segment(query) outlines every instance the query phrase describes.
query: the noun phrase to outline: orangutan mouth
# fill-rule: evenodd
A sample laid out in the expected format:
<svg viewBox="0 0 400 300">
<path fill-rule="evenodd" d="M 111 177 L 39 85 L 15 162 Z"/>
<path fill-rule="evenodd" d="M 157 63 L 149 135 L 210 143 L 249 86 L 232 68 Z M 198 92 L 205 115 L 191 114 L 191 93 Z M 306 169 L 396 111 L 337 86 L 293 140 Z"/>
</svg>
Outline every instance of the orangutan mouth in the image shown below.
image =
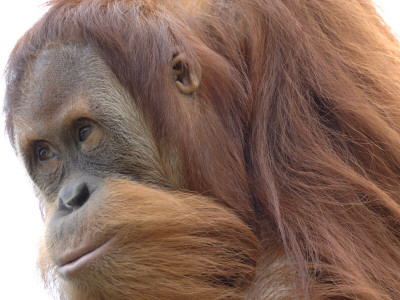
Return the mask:
<svg viewBox="0 0 400 300">
<path fill-rule="evenodd" d="M 75 274 L 81 270 L 88 267 L 92 262 L 100 257 L 105 255 L 111 249 L 112 242 L 114 241 L 114 237 L 113 237 L 101 243 L 91 243 L 69 250 L 56 262 L 57 266 L 57 270 L 59 274 L 66 277 L 71 276 Z"/>
</svg>

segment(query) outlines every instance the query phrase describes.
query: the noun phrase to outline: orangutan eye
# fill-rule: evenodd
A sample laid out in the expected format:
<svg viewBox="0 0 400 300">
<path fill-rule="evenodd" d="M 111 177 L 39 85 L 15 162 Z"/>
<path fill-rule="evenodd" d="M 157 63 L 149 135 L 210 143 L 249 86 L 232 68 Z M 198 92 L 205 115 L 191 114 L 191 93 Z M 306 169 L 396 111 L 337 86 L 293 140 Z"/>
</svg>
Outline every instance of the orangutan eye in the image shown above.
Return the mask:
<svg viewBox="0 0 400 300">
<path fill-rule="evenodd" d="M 93 127 L 91 126 L 82 126 L 84 127 L 80 127 L 78 133 L 78 138 L 79 142 L 83 142 L 84 141 L 90 136 L 93 131 Z"/>
<path fill-rule="evenodd" d="M 40 161 L 44 162 L 49 160 L 55 157 L 55 153 L 48 147 L 42 147 L 38 149 L 38 151 L 37 155 Z"/>
</svg>

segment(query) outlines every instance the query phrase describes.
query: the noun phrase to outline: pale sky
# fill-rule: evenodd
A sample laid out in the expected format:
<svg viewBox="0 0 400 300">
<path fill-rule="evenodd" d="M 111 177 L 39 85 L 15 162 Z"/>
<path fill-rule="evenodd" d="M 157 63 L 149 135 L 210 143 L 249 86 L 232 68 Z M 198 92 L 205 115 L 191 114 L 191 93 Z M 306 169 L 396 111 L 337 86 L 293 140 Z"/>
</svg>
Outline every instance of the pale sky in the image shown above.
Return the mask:
<svg viewBox="0 0 400 300">
<path fill-rule="evenodd" d="M 42 231 L 42 223 L 38 206 L 38 202 L 34 194 L 29 180 L 21 164 L 16 158 L 4 133 L 4 119 L 1 115 L 0 122 L 0 187 L 1 192 L 0 227 L 1 240 L 0 247 L 0 298 L 9 300 L 20 299 L 50 299 L 42 286 L 36 268 L 37 247 Z M 35 23 L 46 10 L 43 6 L 44 0 L 13 0 L 11 1 L 4 1 L 0 10 L 0 36 L 1 40 L 0 55 L 0 69 L 3 73 L 8 56 L 18 39 L 29 28 Z M 400 2 L 396 0 L 377 0 L 376 3 L 381 7 L 384 17 L 396 33 L 400 33 Z M 3 76 L 0 80 L 0 108 L 3 102 L 5 83 Z"/>
</svg>

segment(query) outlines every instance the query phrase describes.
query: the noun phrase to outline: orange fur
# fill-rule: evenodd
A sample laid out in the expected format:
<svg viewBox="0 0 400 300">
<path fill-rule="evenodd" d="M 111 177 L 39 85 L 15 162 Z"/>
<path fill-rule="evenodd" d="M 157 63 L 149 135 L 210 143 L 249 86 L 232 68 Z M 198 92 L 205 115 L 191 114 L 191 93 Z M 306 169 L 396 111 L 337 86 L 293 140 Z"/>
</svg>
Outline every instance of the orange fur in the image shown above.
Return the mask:
<svg viewBox="0 0 400 300">
<path fill-rule="evenodd" d="M 7 127 L 12 142 L 18 145 L 14 116 L 18 111 L 26 69 L 40 52 L 53 44 L 60 46 L 71 43 L 91 44 L 129 94 L 146 123 L 159 155 L 159 168 L 169 183 L 169 188 L 182 191 L 171 193 L 128 182 L 111 184 L 105 194 L 110 213 L 100 209 L 99 214 L 107 226 L 125 225 L 126 234 L 136 237 L 127 244 L 115 249 L 98 269 L 109 271 L 110 277 L 91 275 L 76 285 L 85 297 L 99 297 L 97 291 L 105 292 L 104 297 L 171 298 L 188 298 L 311 299 L 400 299 L 400 45 L 369 0 L 225 0 L 171 1 L 52 0 L 49 12 L 18 43 L 9 61 L 6 105 Z M 199 88 L 192 97 L 177 96 L 170 82 L 169 61 L 176 52 L 185 53 L 190 67 L 201 75 Z M 44 251 L 42 267 L 50 280 L 54 277 Z M 124 276 L 124 288 L 116 288 L 105 281 Z M 139 272 L 130 260 L 136 256 L 144 261 Z M 216 273 L 205 276 L 203 258 Z M 256 273 L 252 285 L 245 281 L 253 276 L 253 259 L 257 259 Z M 214 283 L 222 270 L 222 277 L 234 281 Z M 78 297 L 69 287 L 64 287 L 65 292 Z M 204 196 L 186 195 L 183 190 Z"/>
<path fill-rule="evenodd" d="M 55 272 L 55 266 L 48 257 L 49 247 L 53 242 L 47 240 L 47 247 L 44 246 L 39 264 L 47 284 L 61 291 L 61 296 L 73 299 L 224 299 L 240 299 L 243 292 L 254 276 L 257 251 L 259 244 L 258 240 L 246 224 L 225 208 L 203 197 L 175 192 L 167 192 L 120 179 L 109 181 L 99 197 L 104 199 L 100 206 L 84 216 L 84 221 L 76 220 L 85 227 L 83 234 L 94 235 L 109 232 L 116 236 L 117 241 L 110 252 L 102 259 L 75 278 L 70 278 L 64 283 Z M 230 280 L 232 285 L 220 285 L 219 281 Z M 118 285 L 123 282 L 123 287 Z"/>
</svg>

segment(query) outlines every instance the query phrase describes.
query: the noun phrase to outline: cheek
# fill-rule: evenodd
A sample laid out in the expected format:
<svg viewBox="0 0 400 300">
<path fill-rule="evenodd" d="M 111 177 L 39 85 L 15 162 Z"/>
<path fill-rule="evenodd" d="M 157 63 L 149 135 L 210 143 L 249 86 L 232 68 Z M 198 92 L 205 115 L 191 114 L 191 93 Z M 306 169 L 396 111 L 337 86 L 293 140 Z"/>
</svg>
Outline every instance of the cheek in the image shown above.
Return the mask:
<svg viewBox="0 0 400 300">
<path fill-rule="evenodd" d="M 40 174 L 42 177 L 46 177 L 50 176 L 52 178 L 56 177 L 58 174 L 61 168 L 62 164 L 62 160 L 60 157 L 56 157 L 58 158 L 55 158 L 50 161 L 43 163 L 41 167 L 40 165 Z"/>
<path fill-rule="evenodd" d="M 52 278 L 57 272 L 56 262 L 58 255 L 67 249 L 76 249 L 83 241 L 112 239 L 112 246 L 105 253 L 77 272 L 60 278 L 65 292 L 78 295 L 83 298 L 89 294 L 91 299 L 100 298 L 139 299 L 145 294 L 151 295 L 150 299 L 162 299 L 172 291 L 164 289 L 179 281 L 182 290 L 177 291 L 178 296 L 189 292 L 201 299 L 213 299 L 215 294 L 229 292 L 250 283 L 255 273 L 255 264 L 259 242 L 249 227 L 230 211 L 206 198 L 180 193 L 169 193 L 125 180 L 109 180 L 97 195 L 71 214 L 62 216 L 53 205 L 49 211 L 51 219 L 48 223 L 46 245 L 39 262 L 44 278 Z M 201 287 L 201 291 L 191 290 L 187 287 Z M 207 289 L 210 294 L 200 294 Z M 124 291 L 123 286 L 130 287 Z M 213 289 L 221 289 L 218 293 Z"/>
<path fill-rule="evenodd" d="M 62 174 L 61 168 L 62 168 L 62 158 L 56 158 L 52 160 L 44 163 L 38 163 L 30 173 L 30 176 L 35 185 L 36 190 L 39 190 L 40 198 L 47 200 L 43 202 L 54 202 L 55 200 L 58 187 Z"/>
<path fill-rule="evenodd" d="M 51 192 L 49 191 L 48 193 L 45 191 L 35 183 L 34 188 L 35 194 L 39 201 L 39 207 L 44 224 L 47 228 L 47 225 L 49 221 L 52 217 L 56 209 L 57 203 L 57 199 L 56 192 Z"/>
</svg>

